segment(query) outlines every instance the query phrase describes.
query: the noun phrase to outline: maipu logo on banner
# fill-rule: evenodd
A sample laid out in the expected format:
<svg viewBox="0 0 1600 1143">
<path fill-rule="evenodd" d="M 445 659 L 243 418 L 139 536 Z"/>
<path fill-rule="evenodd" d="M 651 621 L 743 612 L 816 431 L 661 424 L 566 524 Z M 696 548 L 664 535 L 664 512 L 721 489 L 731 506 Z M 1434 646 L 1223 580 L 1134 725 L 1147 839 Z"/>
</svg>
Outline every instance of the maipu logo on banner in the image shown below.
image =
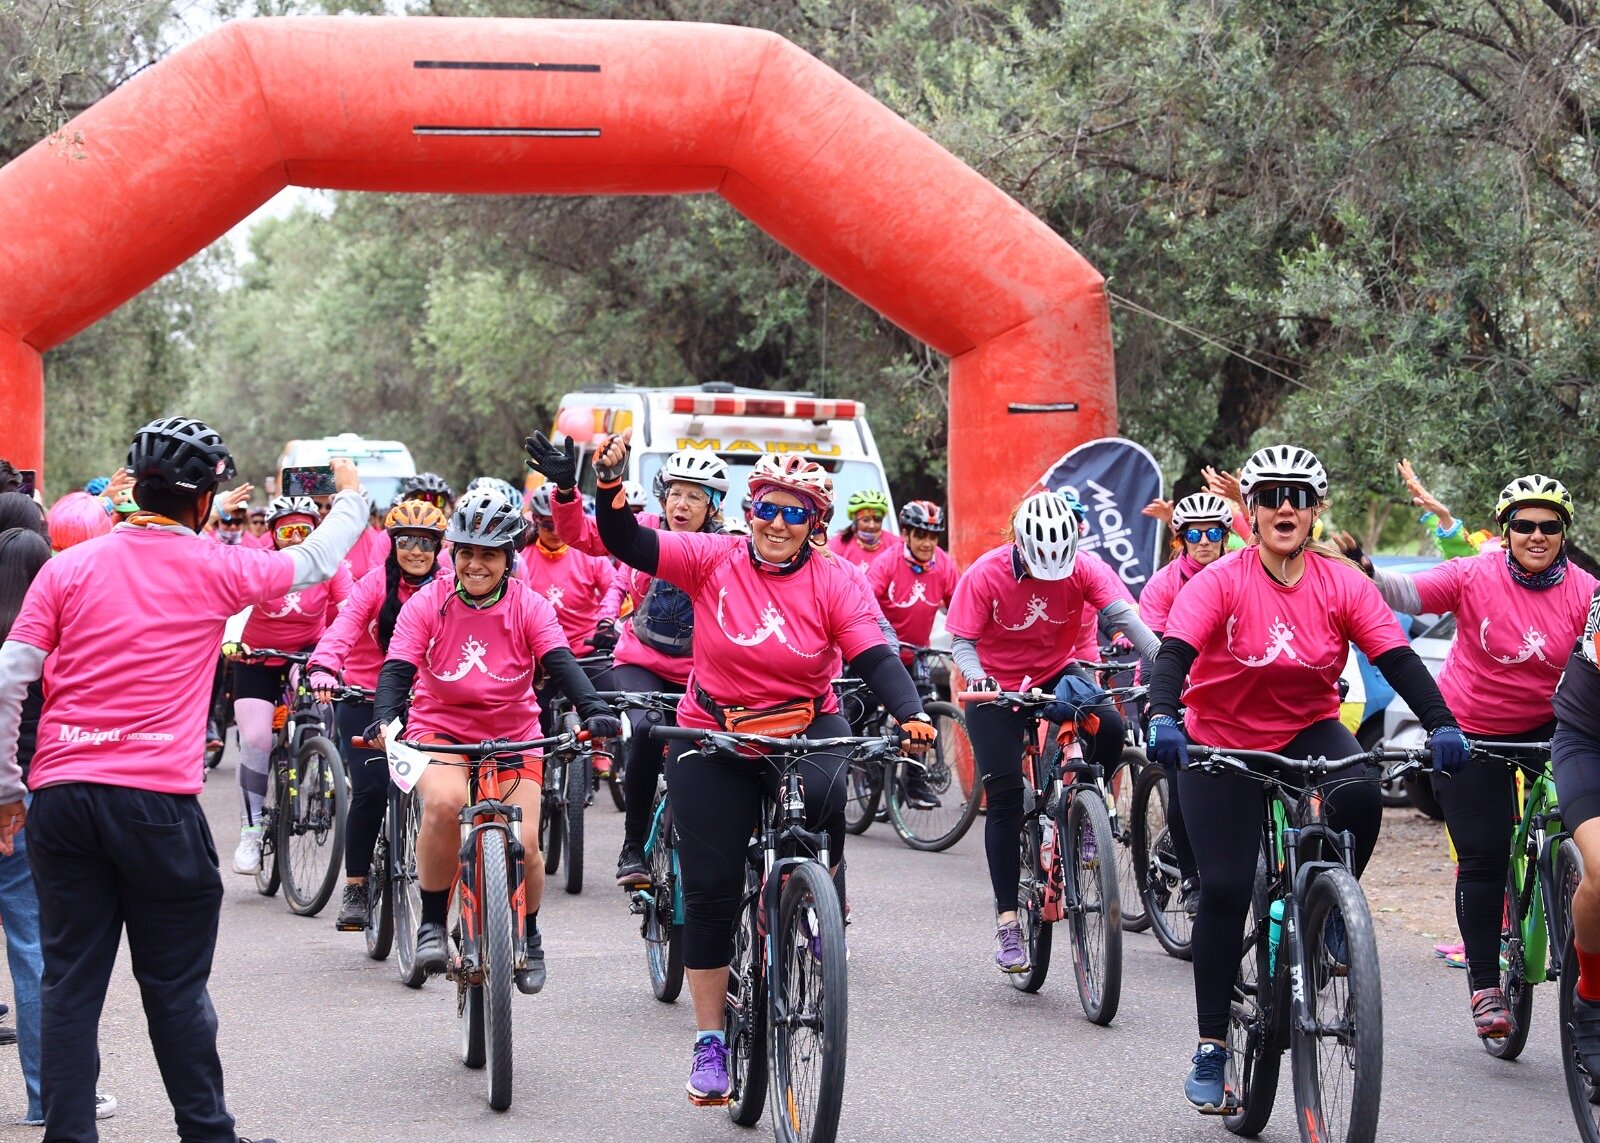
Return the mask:
<svg viewBox="0 0 1600 1143">
<path fill-rule="evenodd" d="M 1095 552 L 1118 572 L 1121 579 L 1136 598 L 1159 564 L 1160 550 L 1167 529 L 1161 521 L 1142 515 L 1140 509 L 1164 493 L 1163 475 L 1154 457 L 1143 446 L 1123 438 L 1102 438 L 1076 446 L 1051 467 L 1041 481 L 1041 486 L 1052 491 L 1071 491 L 1087 509 L 1089 530 L 1080 547 Z"/>
</svg>

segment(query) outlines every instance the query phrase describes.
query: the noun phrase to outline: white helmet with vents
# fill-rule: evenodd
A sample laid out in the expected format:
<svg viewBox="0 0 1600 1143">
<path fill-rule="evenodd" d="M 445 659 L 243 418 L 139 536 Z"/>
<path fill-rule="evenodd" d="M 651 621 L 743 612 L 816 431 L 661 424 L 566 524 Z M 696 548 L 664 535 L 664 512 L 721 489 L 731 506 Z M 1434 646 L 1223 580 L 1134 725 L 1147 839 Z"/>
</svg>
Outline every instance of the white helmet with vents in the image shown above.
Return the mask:
<svg viewBox="0 0 1600 1143">
<path fill-rule="evenodd" d="M 1310 487 L 1319 500 L 1326 500 L 1329 493 L 1329 485 L 1326 471 L 1316 456 L 1306 449 L 1288 445 L 1276 445 L 1258 450 L 1245 464 L 1240 476 L 1241 493 L 1249 500 L 1254 490 L 1262 485 L 1300 485 Z"/>
<path fill-rule="evenodd" d="M 1221 497 L 1209 492 L 1200 492 L 1185 497 L 1178 501 L 1172 514 L 1171 525 L 1174 532 L 1181 531 L 1191 524 L 1200 521 L 1216 521 L 1228 525 L 1233 517 L 1226 501 Z"/>
<path fill-rule="evenodd" d="M 1079 537 L 1078 521 L 1068 500 L 1056 492 L 1041 492 L 1026 499 L 1017 511 L 1013 524 L 1015 543 L 1029 574 L 1035 579 L 1053 581 L 1065 579 L 1071 575 L 1075 566 Z"/>
</svg>

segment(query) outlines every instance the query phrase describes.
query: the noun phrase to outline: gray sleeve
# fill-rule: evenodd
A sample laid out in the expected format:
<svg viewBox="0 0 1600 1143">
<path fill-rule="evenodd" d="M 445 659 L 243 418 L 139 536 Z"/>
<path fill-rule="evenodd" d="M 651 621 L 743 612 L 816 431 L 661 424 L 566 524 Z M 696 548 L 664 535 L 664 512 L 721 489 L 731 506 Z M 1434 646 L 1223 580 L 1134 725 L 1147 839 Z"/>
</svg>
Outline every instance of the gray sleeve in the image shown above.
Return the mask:
<svg viewBox="0 0 1600 1143">
<path fill-rule="evenodd" d="M 359 492 L 345 491 L 335 495 L 330 513 L 304 542 L 287 550 L 294 562 L 295 575 L 291 590 L 299 590 L 325 581 L 334 575 L 341 561 L 360 538 L 368 520 L 366 502 Z"/>
<path fill-rule="evenodd" d="M 1143 658 L 1153 658 L 1160 646 L 1160 641 L 1139 617 L 1135 607 L 1125 600 L 1118 599 L 1099 611 L 1100 616 L 1115 630 L 1122 632 L 1133 644 Z"/>
<path fill-rule="evenodd" d="M 985 677 L 987 672 L 982 668 L 975 641 L 952 635 L 952 657 L 961 673 L 969 683 L 974 682 Z"/>
<path fill-rule="evenodd" d="M 20 764 L 17 759 L 22 707 L 30 685 L 41 677 L 48 652 L 19 641 L 7 640 L 0 648 L 0 804 L 20 801 L 25 791 Z"/>
<path fill-rule="evenodd" d="M 1386 603 L 1393 609 L 1409 615 L 1423 614 L 1424 609 L 1413 577 L 1409 574 L 1393 572 L 1387 573 L 1381 569 L 1374 567 L 1373 579 Z"/>
<path fill-rule="evenodd" d="M 886 643 L 890 650 L 898 655 L 900 651 L 900 642 L 894 628 L 879 610 L 877 617 L 877 623 L 885 638 Z"/>
</svg>

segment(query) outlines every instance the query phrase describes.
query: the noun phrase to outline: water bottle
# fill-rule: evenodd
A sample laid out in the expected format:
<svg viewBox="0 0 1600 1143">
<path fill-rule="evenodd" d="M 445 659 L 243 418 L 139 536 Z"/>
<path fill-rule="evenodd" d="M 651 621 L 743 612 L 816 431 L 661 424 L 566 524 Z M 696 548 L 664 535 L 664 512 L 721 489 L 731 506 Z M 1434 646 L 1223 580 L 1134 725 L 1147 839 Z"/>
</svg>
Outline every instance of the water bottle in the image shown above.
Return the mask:
<svg viewBox="0 0 1600 1143">
<path fill-rule="evenodd" d="M 1048 877 L 1054 860 L 1056 845 L 1056 830 L 1053 819 L 1041 822 L 1040 865 Z"/>
<path fill-rule="evenodd" d="M 1271 903 L 1269 911 L 1268 941 L 1269 961 L 1269 977 L 1275 975 L 1276 957 L 1280 942 L 1282 922 L 1285 910 L 1284 901 L 1275 899 Z"/>
</svg>

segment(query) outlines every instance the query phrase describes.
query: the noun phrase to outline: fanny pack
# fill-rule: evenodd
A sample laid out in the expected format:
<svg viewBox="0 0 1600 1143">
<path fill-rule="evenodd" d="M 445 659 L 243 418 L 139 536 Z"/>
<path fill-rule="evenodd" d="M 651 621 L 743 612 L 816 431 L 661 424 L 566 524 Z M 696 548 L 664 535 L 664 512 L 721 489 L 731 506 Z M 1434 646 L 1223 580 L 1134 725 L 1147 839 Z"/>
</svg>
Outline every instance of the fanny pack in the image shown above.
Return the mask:
<svg viewBox="0 0 1600 1143">
<path fill-rule="evenodd" d="M 796 699 L 773 707 L 759 708 L 720 705 L 696 683 L 694 694 L 697 703 L 713 717 L 721 728 L 733 732 L 786 738 L 798 735 L 818 716 L 820 701 L 816 699 Z"/>
</svg>

